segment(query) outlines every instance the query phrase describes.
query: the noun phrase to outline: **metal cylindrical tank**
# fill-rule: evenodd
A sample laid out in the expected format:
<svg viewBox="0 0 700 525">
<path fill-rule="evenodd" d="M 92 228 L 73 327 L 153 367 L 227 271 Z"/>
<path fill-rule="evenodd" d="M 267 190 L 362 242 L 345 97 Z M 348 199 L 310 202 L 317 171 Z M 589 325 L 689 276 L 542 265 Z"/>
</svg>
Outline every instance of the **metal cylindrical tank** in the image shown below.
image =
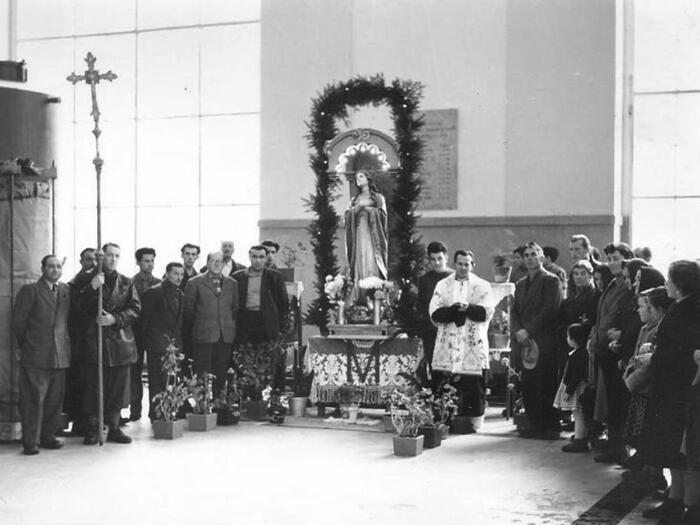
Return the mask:
<svg viewBox="0 0 700 525">
<path fill-rule="evenodd" d="M 54 185 L 56 173 L 53 163 L 55 156 L 55 133 L 56 99 L 42 93 L 0 86 L 0 440 L 19 439 L 18 387 L 19 367 L 19 354 L 12 328 L 13 305 L 15 297 L 21 286 L 40 278 L 40 257 L 55 250 L 55 212 Z M 31 158 L 36 169 L 21 168 L 13 161 L 18 158 Z"/>
</svg>

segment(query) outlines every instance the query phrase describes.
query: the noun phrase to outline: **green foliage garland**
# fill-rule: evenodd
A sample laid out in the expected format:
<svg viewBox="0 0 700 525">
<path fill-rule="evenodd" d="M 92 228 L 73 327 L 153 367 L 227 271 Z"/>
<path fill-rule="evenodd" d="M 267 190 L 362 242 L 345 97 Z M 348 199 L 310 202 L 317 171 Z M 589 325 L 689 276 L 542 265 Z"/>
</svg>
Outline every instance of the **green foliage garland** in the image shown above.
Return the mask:
<svg viewBox="0 0 700 525">
<path fill-rule="evenodd" d="M 399 147 L 400 169 L 395 179 L 395 190 L 391 197 L 392 214 L 389 218 L 389 245 L 390 279 L 397 280 L 402 293 L 395 310 L 396 319 L 403 329 L 413 336 L 417 326 L 416 287 L 424 250 L 416 234 L 416 210 L 420 193 L 420 179 L 418 172 L 421 160 L 422 143 L 418 133 L 423 124 L 422 119 L 416 116 L 422 94 L 423 85 L 415 81 L 394 80 L 388 85 L 381 74 L 370 78 L 356 77 L 345 82 L 328 85 L 313 102 L 307 137 L 311 148 L 310 166 L 316 175 L 315 193 L 305 199 L 305 205 L 315 216 L 308 228 L 315 260 L 316 281 L 314 285 L 317 295 L 306 314 L 306 322 L 316 325 L 326 334 L 330 304 L 324 292 L 325 277 L 329 275 L 335 276 L 339 271 L 338 259 L 335 249 L 340 218 L 333 207 L 341 181 L 338 176 L 327 173 L 329 160 L 324 148 L 326 143 L 339 133 L 336 120 L 347 120 L 349 108 L 385 104 L 389 107 L 394 127 L 394 135 Z"/>
</svg>

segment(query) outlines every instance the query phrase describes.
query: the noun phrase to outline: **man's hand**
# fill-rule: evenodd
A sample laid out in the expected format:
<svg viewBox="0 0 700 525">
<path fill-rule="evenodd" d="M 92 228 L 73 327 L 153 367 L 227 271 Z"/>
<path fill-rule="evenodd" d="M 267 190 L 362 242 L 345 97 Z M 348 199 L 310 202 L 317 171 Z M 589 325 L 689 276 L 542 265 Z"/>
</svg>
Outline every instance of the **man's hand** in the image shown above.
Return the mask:
<svg viewBox="0 0 700 525">
<path fill-rule="evenodd" d="M 515 334 L 516 339 L 519 343 L 523 343 L 527 340 L 529 339 L 529 335 L 526 329 L 522 329 L 518 330 Z"/>
<path fill-rule="evenodd" d="M 100 272 L 94 276 L 91 282 L 91 287 L 95 290 L 96 290 L 103 286 L 103 285 L 105 281 L 104 277 L 104 273 Z"/>
<path fill-rule="evenodd" d="M 108 326 L 110 326 L 116 323 L 116 321 L 115 317 L 111 314 L 103 311 L 103 313 L 98 317 L 97 322 L 98 325 L 103 327 Z"/>
</svg>

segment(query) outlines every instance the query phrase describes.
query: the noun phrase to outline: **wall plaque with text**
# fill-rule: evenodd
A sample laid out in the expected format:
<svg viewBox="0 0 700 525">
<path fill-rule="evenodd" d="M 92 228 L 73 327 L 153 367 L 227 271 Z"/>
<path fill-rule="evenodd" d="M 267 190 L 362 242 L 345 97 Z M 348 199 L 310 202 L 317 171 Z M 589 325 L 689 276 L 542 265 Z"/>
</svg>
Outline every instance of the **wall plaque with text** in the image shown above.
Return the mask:
<svg viewBox="0 0 700 525">
<path fill-rule="evenodd" d="M 422 181 L 420 209 L 429 210 L 449 210 L 458 208 L 458 174 L 457 170 L 458 152 L 458 114 L 457 109 L 446 109 L 442 110 L 427 110 L 423 112 L 424 118 L 424 125 L 419 134 L 424 141 L 422 166 L 421 171 Z"/>
</svg>

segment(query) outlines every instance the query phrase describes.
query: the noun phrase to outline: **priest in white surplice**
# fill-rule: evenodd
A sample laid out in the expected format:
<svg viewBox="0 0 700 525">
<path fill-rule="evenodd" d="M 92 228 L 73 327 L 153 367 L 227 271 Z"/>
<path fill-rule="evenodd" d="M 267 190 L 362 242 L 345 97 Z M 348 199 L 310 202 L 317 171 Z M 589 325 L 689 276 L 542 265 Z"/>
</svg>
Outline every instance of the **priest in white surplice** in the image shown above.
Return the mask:
<svg viewBox="0 0 700 525">
<path fill-rule="evenodd" d="M 443 381 L 448 381 L 457 389 L 460 398 L 458 415 L 470 417 L 474 431 L 480 426 L 485 406 L 485 371 L 489 365 L 488 324 L 494 313 L 495 304 L 490 284 L 473 273 L 474 264 L 473 253 L 458 249 L 454 255 L 455 273 L 438 282 L 431 300 L 429 310 L 432 322 L 438 327 L 437 337 L 432 362 L 434 384 L 438 385 Z"/>
</svg>

